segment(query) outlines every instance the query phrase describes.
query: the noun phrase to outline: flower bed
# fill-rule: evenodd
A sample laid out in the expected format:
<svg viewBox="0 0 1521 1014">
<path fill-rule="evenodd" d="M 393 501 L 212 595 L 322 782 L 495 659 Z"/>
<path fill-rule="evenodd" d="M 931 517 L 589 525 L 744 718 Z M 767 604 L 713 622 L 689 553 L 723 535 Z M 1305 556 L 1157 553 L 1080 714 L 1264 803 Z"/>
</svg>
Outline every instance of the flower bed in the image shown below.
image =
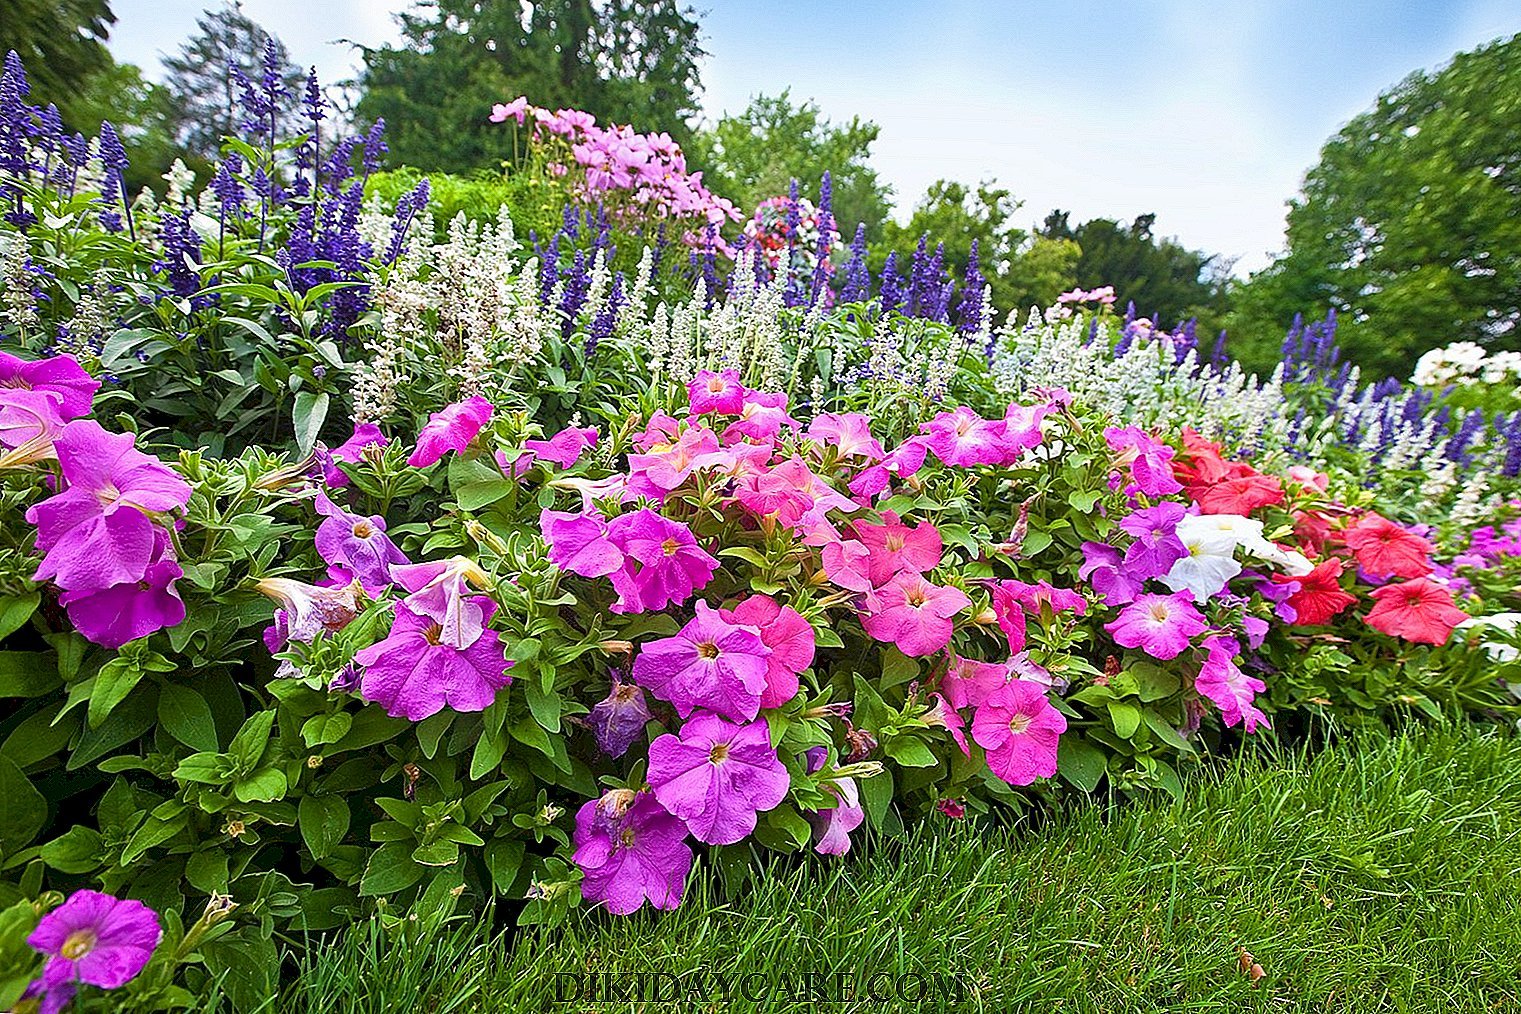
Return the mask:
<svg viewBox="0 0 1521 1014">
<path fill-rule="evenodd" d="M 1180 771 L 1236 739 L 1321 714 L 1375 721 L 1394 711 L 1513 713 L 1515 663 L 1451 635 L 1502 564 L 1492 538 L 1460 559 L 1435 559 L 1443 533 L 1397 522 L 1339 461 L 1304 463 L 1263 437 L 1288 431 L 1282 376 L 1263 386 L 1194 360 L 1184 338 L 1131 320 L 1111 345 L 1108 316 L 1067 310 L 993 331 L 971 270 L 956 327 L 946 323 L 953 290 L 926 244 L 906 294 L 891 271 L 887 307 L 856 264 L 843 272 L 853 298 L 836 301 L 815 260 L 813 290 L 742 255 L 720 288 L 697 261 L 687 302 L 658 302 L 647 268 L 627 287 L 603 257 L 521 259 L 508 213 L 488 229 L 457 220 L 441 243 L 414 226 L 427 188 L 360 222 L 361 191 L 319 214 L 233 189 L 241 174 L 289 171 L 276 152 L 246 151 L 211 184 L 219 221 L 187 202 L 117 221 L 122 195 L 62 188 L 24 125 L 8 178 L 6 328 L 19 354 L 0 357 L 1 692 L 0 785 L 9 804 L 0 828 L 0 1002 L 28 995 L 47 1008 L 119 988 L 139 1007 L 171 1007 L 217 981 L 249 1007 L 277 973 L 276 937 L 336 929 L 369 912 L 434 925 L 458 905 L 504 898 L 525 922 L 553 921 L 581 902 L 621 913 L 678 906 L 693 862 L 710 862 L 735 884 L 750 874 L 752 849 L 843 855 L 862 834 L 900 834 L 906 820 L 964 820 L 1104 787 L 1180 793 Z M 1084 335 L 1082 357 L 1157 386 L 1121 407 L 1061 386 L 1051 350 Z M 337 269 L 292 257 L 331 214 L 335 249 L 372 235 Z M 1254 395 L 1227 412 L 1220 391 Z M 336 192 L 313 168 L 309 193 Z M 598 135 L 618 153 L 632 135 Z"/>
</svg>

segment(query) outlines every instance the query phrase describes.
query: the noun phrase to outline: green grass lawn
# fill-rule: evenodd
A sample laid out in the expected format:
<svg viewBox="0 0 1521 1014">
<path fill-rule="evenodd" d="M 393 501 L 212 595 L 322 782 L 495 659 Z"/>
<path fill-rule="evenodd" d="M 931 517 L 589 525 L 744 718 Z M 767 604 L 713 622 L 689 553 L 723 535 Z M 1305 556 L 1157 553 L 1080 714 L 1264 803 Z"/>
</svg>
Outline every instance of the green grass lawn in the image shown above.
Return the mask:
<svg viewBox="0 0 1521 1014">
<path fill-rule="evenodd" d="M 1265 751 L 1224 763 L 1190 785 L 1186 801 L 1087 807 L 1032 829 L 982 830 L 945 821 L 844 859 L 786 863 L 735 899 L 723 900 L 715 880 L 700 870 L 678 912 L 618 919 L 581 909 L 560 929 L 520 933 L 510 945 L 468 925 L 430 941 L 406 944 L 361 929 L 307 957 L 298 986 L 276 1002 L 280 1012 L 684 1010 L 741 1011 L 950 1009 L 973 1011 L 1521 1011 L 1521 738 L 1459 728 L 1362 739 L 1311 755 L 1271 756 Z M 699 975 L 755 975 L 746 1000 L 742 982 L 697 1004 L 554 1002 L 573 972 L 676 974 L 688 990 Z M 966 992 L 961 1003 L 858 1000 L 821 1006 L 791 995 L 798 972 L 857 975 L 864 994 L 871 974 L 921 973 L 899 982 L 905 992 L 953 976 Z M 1239 962 L 1244 947 L 1264 971 L 1255 985 Z"/>
</svg>

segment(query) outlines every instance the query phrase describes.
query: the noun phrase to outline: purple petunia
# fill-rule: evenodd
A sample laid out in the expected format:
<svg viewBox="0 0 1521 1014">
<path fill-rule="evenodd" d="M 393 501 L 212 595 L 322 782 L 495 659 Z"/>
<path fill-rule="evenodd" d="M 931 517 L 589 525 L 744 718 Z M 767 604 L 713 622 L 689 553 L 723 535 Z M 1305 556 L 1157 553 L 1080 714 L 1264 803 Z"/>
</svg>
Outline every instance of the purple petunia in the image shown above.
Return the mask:
<svg viewBox="0 0 1521 1014">
<path fill-rule="evenodd" d="M 358 690 L 365 700 L 381 704 L 391 716 L 420 721 L 447 707 L 460 712 L 483 711 L 512 679 L 507 672 L 512 663 L 505 658 L 498 631 L 485 629 L 471 645 L 461 650 L 443 642 L 441 624 L 398 603 L 388 637 L 356 653 L 354 661 L 365 668 Z M 495 611 L 495 603 L 481 596 L 477 602 L 487 623 Z"/>
<path fill-rule="evenodd" d="M 699 599 L 695 616 L 676 635 L 651 642 L 642 647 L 633 665 L 633 678 L 660 698 L 673 704 L 681 718 L 688 718 L 696 708 L 702 708 L 732 720 L 752 720 L 758 713 L 762 694 L 766 690 L 768 662 L 771 651 L 763 642 L 758 627 L 732 622 Z"/>
<path fill-rule="evenodd" d="M 325 493 L 318 491 L 315 502 L 318 511 L 324 518 L 315 535 L 316 550 L 325 562 L 345 568 L 353 573 L 367 594 L 378 595 L 391 584 L 390 567 L 394 564 L 408 564 L 407 559 L 385 533 L 386 525 L 384 519 L 378 516 L 367 517 L 355 514 L 336 504 Z"/>
<path fill-rule="evenodd" d="M 85 888 L 74 893 L 61 905 L 43 917 L 27 939 L 29 946 L 48 956 L 40 983 L 49 992 L 81 983 L 108 989 L 119 988 L 137 976 L 149 961 L 163 934 L 155 913 L 139 900 L 123 900 Z"/>
<path fill-rule="evenodd" d="M 787 771 L 771 744 L 766 722 L 734 723 L 712 714 L 698 713 L 688 720 L 677 735 L 663 734 L 650 746 L 647 778 L 660 804 L 683 821 L 695 838 L 709 844 L 734 844 L 755 830 L 758 813 L 775 808 L 787 795 L 791 782 Z"/>
<path fill-rule="evenodd" d="M 616 915 L 632 914 L 648 901 L 655 910 L 672 910 L 680 904 L 693 859 L 684 824 L 668 812 L 649 794 L 622 789 L 610 791 L 599 799 L 586 801 L 576 813 L 573 860 L 583 873 L 581 892 L 585 900 L 601 902 Z"/>
</svg>

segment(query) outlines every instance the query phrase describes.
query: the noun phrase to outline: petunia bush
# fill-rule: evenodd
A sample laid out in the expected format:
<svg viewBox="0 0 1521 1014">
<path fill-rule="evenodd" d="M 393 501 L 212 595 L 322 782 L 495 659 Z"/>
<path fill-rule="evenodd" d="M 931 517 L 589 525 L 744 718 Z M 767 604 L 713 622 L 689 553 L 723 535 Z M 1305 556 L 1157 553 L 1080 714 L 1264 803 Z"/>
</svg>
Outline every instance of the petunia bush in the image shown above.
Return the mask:
<svg viewBox="0 0 1521 1014">
<path fill-rule="evenodd" d="M 65 356 L 28 366 L 0 403 L 40 409 L 34 429 L 6 435 L 7 565 L 5 696 L 18 702 L 0 753 L 8 794 L 4 866 L 32 878 L 8 896 L 34 913 L 41 880 L 96 885 L 176 920 L 213 898 L 233 916 L 206 965 L 269 977 L 269 933 L 337 928 L 368 907 L 445 913 L 460 897 L 521 899 L 525 921 L 553 920 L 578 901 L 622 912 L 679 905 L 692 863 L 710 861 L 738 884 L 751 848 L 842 855 L 862 833 L 899 834 L 906 820 L 966 819 L 1081 790 L 1181 791 L 1180 771 L 1236 734 L 1261 734 L 1287 714 L 1340 703 L 1294 673 L 1307 641 L 1351 659 L 1393 660 L 1444 642 L 1465 616 L 1435 572 L 1430 541 L 1364 506 L 1335 501 L 1317 472 L 1263 472 L 1188 429 L 1170 434 L 1112 425 L 1053 388 L 989 414 L 967 406 L 930 408 L 919 425 L 884 429 L 866 412 L 806 413 L 732 372 L 699 371 L 662 405 L 551 433 L 476 396 L 434 410 L 409 433 L 366 425 L 341 447 L 296 461 L 254 449 L 231 461 L 187 451 L 162 459 L 140 435 L 110 432 L 92 414 L 89 376 Z M 1492 678 L 1447 701 L 1414 684 L 1400 692 L 1423 707 L 1508 708 L 1508 692 Z"/>
</svg>

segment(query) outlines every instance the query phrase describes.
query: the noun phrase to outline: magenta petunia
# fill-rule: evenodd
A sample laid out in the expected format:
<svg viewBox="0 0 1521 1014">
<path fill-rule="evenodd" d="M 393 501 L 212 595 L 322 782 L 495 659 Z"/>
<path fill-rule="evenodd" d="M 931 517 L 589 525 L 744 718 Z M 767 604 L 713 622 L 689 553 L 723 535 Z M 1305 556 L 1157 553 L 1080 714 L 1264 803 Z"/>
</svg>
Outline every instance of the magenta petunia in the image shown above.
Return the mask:
<svg viewBox="0 0 1521 1014">
<path fill-rule="evenodd" d="M 0 448 L 8 449 L 2 460 L 9 466 L 28 464 L 56 456 L 53 443 L 66 422 L 60 412 L 61 396 L 56 392 L 0 387 Z"/>
<path fill-rule="evenodd" d="M 949 645 L 954 629 L 953 616 L 972 603 L 961 589 L 932 585 L 921 575 L 902 571 L 885 585 L 867 595 L 867 610 L 862 621 L 868 635 L 881 642 L 894 644 L 908 656 L 921 657 L 935 653 Z"/>
<path fill-rule="evenodd" d="M 634 494 L 659 502 L 670 492 L 681 486 L 696 471 L 712 468 L 728 468 L 733 462 L 733 455 L 722 448 L 716 433 L 704 426 L 691 426 L 682 430 L 674 441 L 652 444 L 646 452 L 628 455 L 628 488 Z"/>
<path fill-rule="evenodd" d="M 1264 682 L 1243 672 L 1234 660 L 1240 653 L 1240 645 L 1235 639 L 1223 636 L 1207 638 L 1203 643 L 1207 656 L 1195 681 L 1195 688 L 1198 693 L 1214 702 L 1220 709 L 1224 724 L 1229 727 L 1244 723 L 1246 733 L 1254 733 L 1259 725 L 1271 728 L 1267 716 L 1254 705 L 1255 695 L 1267 690 Z"/>
<path fill-rule="evenodd" d="M 739 725 L 712 714 L 697 713 L 682 726 L 679 735 L 663 734 L 650 746 L 647 778 L 660 804 L 683 821 L 697 840 L 716 845 L 737 843 L 755 830 L 758 813 L 775 808 L 787 796 L 791 778 L 771 744 L 768 726 L 762 720 Z"/>
<path fill-rule="evenodd" d="M 718 568 L 718 560 L 700 547 L 690 529 L 685 524 L 667 519 L 647 507 L 614 518 L 609 524 L 609 539 L 624 555 L 623 567 L 612 573 L 612 582 L 620 598 L 609 608 L 616 613 L 644 612 L 682 604 L 705 586 Z"/>
<path fill-rule="evenodd" d="M 552 462 L 563 468 L 569 468 L 578 462 L 585 451 L 598 443 L 599 431 L 594 427 L 577 428 L 567 427 L 546 440 L 527 440 L 524 445 L 535 460 Z"/>
<path fill-rule="evenodd" d="M 106 587 L 63 591 L 59 596 L 59 603 L 64 606 L 73 626 L 91 642 L 113 649 L 162 629 L 176 626 L 184 620 L 187 611 L 174 585 L 184 574 L 169 549 L 167 536 L 160 528 L 157 532 L 158 548 L 140 578 Z"/>
<path fill-rule="evenodd" d="M 990 663 L 955 656 L 941 681 L 941 689 L 945 699 L 952 708 L 977 707 L 995 691 L 1015 678 L 1008 663 Z"/>
<path fill-rule="evenodd" d="M 58 397 L 58 412 L 63 420 L 77 419 L 91 413 L 94 395 L 101 385 L 71 355 L 63 354 L 40 360 L 27 361 L 0 351 L 0 387 L 55 393 Z"/>
<path fill-rule="evenodd" d="M 398 603 L 387 638 L 356 653 L 354 661 L 364 669 L 359 689 L 363 699 L 381 704 L 390 715 L 419 722 L 447 707 L 460 712 L 484 711 L 511 680 L 498 631 L 485 629 L 474 643 L 462 650 L 443 643 L 441 624 Z M 488 623 L 495 610 L 495 603 L 483 597 L 478 602 Z"/>
<path fill-rule="evenodd" d="M 749 597 L 725 613 L 735 622 L 756 627 L 764 644 L 771 650 L 767 658 L 766 685 L 759 700 L 762 708 L 780 707 L 795 697 L 800 687 L 799 675 L 813 664 L 816 648 L 816 638 L 812 625 L 793 608 L 779 604 L 769 596 L 757 594 Z"/>
<path fill-rule="evenodd" d="M 1172 447 L 1152 437 L 1136 426 L 1108 427 L 1104 432 L 1107 445 L 1118 454 L 1117 463 L 1129 467 L 1137 488 L 1147 496 L 1158 497 L 1180 492 L 1183 488 L 1174 475 L 1172 463 L 1175 453 Z"/>
<path fill-rule="evenodd" d="M 141 580 L 156 550 L 156 528 L 147 513 L 166 513 L 186 506 L 190 496 L 190 485 L 154 457 L 135 449 L 132 434 L 111 434 L 92 420 L 80 419 L 69 423 L 56 435 L 55 446 L 66 487 L 62 492 L 29 508 L 26 519 L 37 527 L 36 546 L 46 554 L 33 579 L 52 579 L 66 589 L 83 592 Z"/>
<path fill-rule="evenodd" d="M 410 594 L 402 600 L 409 609 L 440 624 L 442 643 L 463 650 L 475 642 L 484 630 L 485 614 L 481 604 L 483 598 L 471 595 L 471 589 L 482 591 L 490 588 L 490 578 L 478 565 L 464 557 L 456 556 L 447 560 L 390 566 L 390 574 L 395 583 Z"/>
<path fill-rule="evenodd" d="M 428 421 L 419 432 L 416 446 L 407 463 L 415 467 L 424 467 L 434 464 L 450 451 L 462 452 L 490 421 L 493 414 L 493 405 L 478 395 L 461 402 L 451 404 L 439 411 L 431 414 Z"/>
<path fill-rule="evenodd" d="M 989 766 L 993 773 L 1010 785 L 1018 786 L 1029 785 L 1042 776 L 1048 778 L 1056 774 L 1059 737 L 1067 730 L 1066 718 L 1048 701 L 1045 689 L 1036 683 L 1015 680 L 993 691 L 974 713 L 972 739 L 986 751 Z"/>
<path fill-rule="evenodd" d="M 1203 616 L 1194 605 L 1191 595 L 1186 591 L 1168 595 L 1144 593 L 1122 609 L 1116 619 L 1106 624 L 1105 628 L 1121 646 L 1140 649 L 1158 660 L 1174 659 L 1189 646 L 1191 639 L 1204 631 L 1207 625 Z"/>
<path fill-rule="evenodd" d="M 883 586 L 901 571 L 923 574 L 939 565 L 943 550 L 942 538 L 938 529 L 927 521 L 908 526 L 893 511 L 883 511 L 881 524 L 858 521 L 852 526 L 857 538 L 870 552 L 869 573 L 873 586 Z"/>
<path fill-rule="evenodd" d="M 1040 430 L 1038 420 L 1034 420 L 1034 443 L 1031 443 L 1030 421 L 1016 414 L 1016 424 L 1020 429 L 1011 435 L 1006 419 L 987 420 L 965 405 L 941 414 L 921 427 L 926 446 L 946 465 L 965 467 L 980 465 L 1008 465 L 1016 462 L 1023 451 L 1039 443 Z"/>
<path fill-rule="evenodd" d="M 636 684 L 622 682 L 615 673 L 609 695 L 592 707 L 586 719 L 596 738 L 599 748 L 612 757 L 617 758 L 623 756 L 635 740 L 639 738 L 652 716 L 647 704 L 644 689 Z"/>
<path fill-rule="evenodd" d="M 849 852 L 851 844 L 849 834 L 865 821 L 865 812 L 860 803 L 858 788 L 853 778 L 844 775 L 823 783 L 822 787 L 827 794 L 834 796 L 836 804 L 831 808 L 813 812 L 808 817 L 813 830 L 814 848 L 818 853 L 828 855 L 843 855 Z"/>
<path fill-rule="evenodd" d="M 29 946 L 47 956 L 41 982 L 48 991 L 83 982 L 106 989 L 119 988 L 137 976 L 147 964 L 163 935 L 155 912 L 138 900 L 124 900 L 85 888 L 74 893 L 64 903 L 45 915 L 27 938 Z"/>
<path fill-rule="evenodd" d="M 351 435 L 344 443 L 333 449 L 330 453 L 331 460 L 323 470 L 323 478 L 327 485 L 334 488 L 341 488 L 347 485 L 349 481 L 347 476 L 334 462 L 356 464 L 363 460 L 364 449 L 369 446 L 385 447 L 390 443 L 377 424 L 370 422 L 356 424 Z"/>
<path fill-rule="evenodd" d="M 657 910 L 675 909 L 680 903 L 693 858 L 684 823 L 666 811 L 648 792 L 635 794 L 626 789 L 610 791 L 597 800 L 589 800 L 577 810 L 573 860 L 583 873 L 581 890 L 584 900 L 603 903 L 614 915 L 628 915 L 648 902 Z"/>
<path fill-rule="evenodd" d="M 608 575 L 624 567 L 624 552 L 609 539 L 607 523 L 594 510 L 583 514 L 545 510 L 540 514 L 540 528 L 549 549 L 549 559 L 562 570 L 588 577 L 599 577 Z"/>
<path fill-rule="evenodd" d="M 820 558 L 825 575 L 831 582 L 844 589 L 859 592 L 870 592 L 874 586 L 871 580 L 871 553 L 860 541 L 836 539 L 826 543 L 821 549 Z"/>
<path fill-rule="evenodd" d="M 699 372 L 687 385 L 691 415 L 713 413 L 738 416 L 743 410 L 745 390 L 740 381 L 738 371 L 725 370 L 720 373 L 704 370 Z"/>
<path fill-rule="evenodd" d="M 317 510 L 323 517 L 315 535 L 315 547 L 324 562 L 346 568 L 354 574 L 367 594 L 378 595 L 391 584 L 390 567 L 394 564 L 408 564 L 407 559 L 385 533 L 386 525 L 384 519 L 378 516 L 367 517 L 350 512 L 319 491 L 315 500 Z"/>
<path fill-rule="evenodd" d="M 1125 552 L 1124 563 L 1128 576 L 1140 580 L 1160 577 L 1168 572 L 1176 562 L 1188 556 L 1188 550 L 1176 533 L 1177 524 L 1186 514 L 1183 505 L 1173 502 L 1165 502 L 1152 507 L 1136 511 L 1118 521 L 1118 527 L 1135 539 Z"/>
<path fill-rule="evenodd" d="M 643 644 L 631 670 L 635 680 L 661 699 L 670 702 L 684 719 L 699 707 L 735 721 L 753 719 L 758 713 L 762 693 L 766 689 L 767 660 L 771 652 L 762 640 L 757 627 L 733 622 L 701 600 L 696 603 L 696 615 L 676 635 Z"/>
</svg>

